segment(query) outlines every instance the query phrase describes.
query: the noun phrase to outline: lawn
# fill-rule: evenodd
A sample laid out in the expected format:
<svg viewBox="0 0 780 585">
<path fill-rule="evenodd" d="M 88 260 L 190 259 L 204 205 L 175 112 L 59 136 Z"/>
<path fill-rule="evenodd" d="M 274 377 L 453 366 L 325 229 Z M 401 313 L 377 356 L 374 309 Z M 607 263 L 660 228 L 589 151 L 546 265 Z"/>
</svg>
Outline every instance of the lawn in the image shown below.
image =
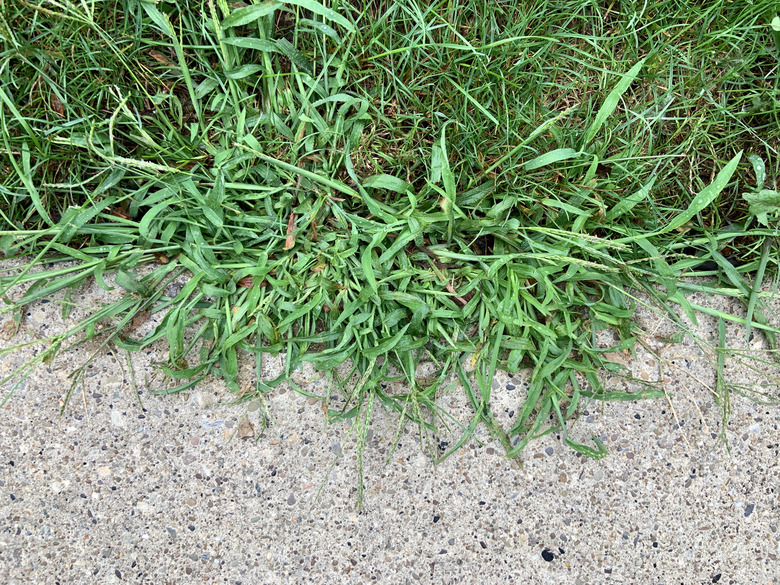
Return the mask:
<svg viewBox="0 0 780 585">
<path fill-rule="evenodd" d="M 665 390 L 649 385 L 635 394 L 606 392 L 603 373 L 631 375 L 608 357 L 644 341 L 631 316 L 643 301 L 685 331 L 701 309 L 685 298 L 692 290 L 741 298 L 746 308 L 742 315 L 719 314 L 720 341 L 697 340 L 723 356 L 725 322 L 737 322 L 763 334 L 774 351 L 777 333 L 766 312 L 764 287 L 777 272 L 778 171 L 780 22 L 771 3 L 743 0 L 636 2 L 502 0 L 285 2 L 0 0 L 0 255 L 28 258 L 26 269 L 0 275 L 0 290 L 11 325 L 20 323 L 24 306 L 64 290 L 63 315 L 74 307 L 70 290 L 113 272 L 125 296 L 57 337 L 28 365 L 1 381 L 6 400 L 34 367 L 86 339 L 132 351 L 161 340 L 170 346 L 166 393 L 188 390 L 209 376 L 221 376 L 240 400 L 271 391 L 305 361 L 333 376 L 346 406 L 330 409 L 330 419 L 351 419 L 364 434 L 378 404 L 431 430 L 443 420 L 436 397 L 454 379 L 473 405 L 473 418 L 445 457 L 485 424 L 513 457 L 533 438 L 554 428 L 573 449 L 596 458 L 606 453 L 600 442 L 581 444 L 567 437 L 567 425 L 584 402 L 659 397 Z M 496 370 L 531 372 L 528 393 L 510 429 L 497 424 L 491 410 L 491 381 Z M 246 352 L 255 356 L 258 375 L 249 392 L 238 381 L 238 361 Z M 285 355 L 286 373 L 272 381 L 260 376 L 264 355 Z M 165 317 L 149 335 L 135 336 L 135 324 L 158 312 Z M 616 346 L 600 348 L 595 337 L 604 328 L 616 331 Z M 182 273 L 190 276 L 186 287 L 169 297 L 166 285 Z M 390 394 L 383 382 L 403 379 L 406 392 Z M 422 362 L 433 365 L 435 375 L 417 375 Z M 141 279 L 135 271 L 145 263 L 156 268 Z M 6 295 L 17 288 L 27 293 L 14 303 Z M 728 388 L 720 386 L 725 413 Z"/>
</svg>

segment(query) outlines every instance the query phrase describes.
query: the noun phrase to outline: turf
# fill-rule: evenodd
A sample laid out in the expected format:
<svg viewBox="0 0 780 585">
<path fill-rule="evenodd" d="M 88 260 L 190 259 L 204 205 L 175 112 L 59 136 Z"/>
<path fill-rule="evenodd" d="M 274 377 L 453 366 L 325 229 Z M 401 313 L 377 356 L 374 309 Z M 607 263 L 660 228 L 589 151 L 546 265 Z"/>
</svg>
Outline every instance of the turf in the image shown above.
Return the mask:
<svg viewBox="0 0 780 585">
<path fill-rule="evenodd" d="M 632 317 L 642 297 L 684 331 L 699 309 L 684 296 L 695 290 L 741 298 L 748 316 L 715 315 L 761 331 L 775 350 L 777 333 L 767 316 L 762 285 L 777 272 L 778 80 L 780 21 L 770 4 L 745 0 L 702 2 L 439 1 L 268 2 L 0 0 L 0 249 L 8 257 L 32 257 L 27 270 L 0 277 L 0 294 L 31 284 L 20 301 L 6 303 L 18 323 L 22 306 L 65 290 L 113 271 L 127 296 L 72 329 L 131 351 L 164 339 L 170 346 L 168 393 L 185 390 L 216 374 L 241 396 L 237 364 L 242 350 L 257 356 L 256 393 L 269 392 L 305 361 L 331 374 L 348 363 L 351 374 L 338 380 L 347 405 L 330 417 L 353 419 L 364 434 L 377 403 L 432 429 L 438 420 L 437 393 L 454 375 L 473 406 L 474 416 L 446 457 L 484 423 L 514 457 L 534 437 L 555 428 L 572 448 L 594 458 L 606 453 L 601 443 L 577 444 L 565 432 L 582 401 L 663 396 L 663 389 L 649 387 L 636 394 L 606 393 L 602 373 L 620 370 L 606 356 L 644 341 Z M 531 370 L 529 393 L 511 428 L 500 428 L 491 412 L 491 381 L 496 370 Z M 278 380 L 261 379 L 262 358 L 283 353 L 287 370 Z M 16 374 L 17 381 L 72 342 L 69 335 L 51 340 L 50 349 Z M 152 334 L 134 337 L 132 321 L 155 311 L 166 315 Z M 168 281 L 189 270 L 189 284 L 173 298 L 165 295 Z M 605 328 L 618 333 L 616 347 L 598 347 L 595 335 Z M 391 395 L 382 384 L 397 376 L 409 390 Z M 435 364 L 435 377 L 416 377 L 421 361 Z M 151 275 L 140 279 L 133 271 L 143 263 L 157 263 Z M 690 276 L 713 276 L 706 284 L 691 284 Z M 63 313 L 73 305 L 66 292 Z"/>
</svg>

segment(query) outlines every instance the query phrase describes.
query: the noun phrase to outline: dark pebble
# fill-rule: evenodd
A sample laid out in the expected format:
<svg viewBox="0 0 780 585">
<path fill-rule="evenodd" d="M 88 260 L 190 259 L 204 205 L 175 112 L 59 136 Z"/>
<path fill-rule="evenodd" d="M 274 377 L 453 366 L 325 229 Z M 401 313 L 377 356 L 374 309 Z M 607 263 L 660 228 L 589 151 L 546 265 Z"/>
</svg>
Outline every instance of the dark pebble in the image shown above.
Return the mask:
<svg viewBox="0 0 780 585">
<path fill-rule="evenodd" d="M 550 562 L 554 560 L 554 554 L 546 548 L 542 551 L 541 555 L 543 559 L 547 562 Z"/>
<path fill-rule="evenodd" d="M 750 516 L 752 513 L 754 509 L 754 504 L 749 504 L 745 507 L 744 516 L 746 517 Z"/>
<path fill-rule="evenodd" d="M 712 583 L 718 583 L 721 578 L 721 573 L 718 573 L 712 577 Z"/>
<path fill-rule="evenodd" d="M 507 384 L 506 389 L 509 390 L 513 390 L 517 387 L 515 385 L 511 384 Z"/>
<path fill-rule="evenodd" d="M 433 523 L 437 523 L 440 519 L 440 515 L 434 515 L 433 518 Z"/>
<path fill-rule="evenodd" d="M 117 578 L 122 579 L 122 575 L 120 571 L 118 570 L 116 570 L 114 571 Z"/>
</svg>

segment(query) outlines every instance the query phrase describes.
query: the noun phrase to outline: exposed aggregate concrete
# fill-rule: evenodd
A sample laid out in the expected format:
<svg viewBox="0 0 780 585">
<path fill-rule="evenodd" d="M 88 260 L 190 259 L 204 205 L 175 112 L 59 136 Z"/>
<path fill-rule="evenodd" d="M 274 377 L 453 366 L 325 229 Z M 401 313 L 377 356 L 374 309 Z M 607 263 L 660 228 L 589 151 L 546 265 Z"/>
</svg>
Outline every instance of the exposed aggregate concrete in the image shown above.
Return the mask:
<svg viewBox="0 0 780 585">
<path fill-rule="evenodd" d="M 162 387 L 153 365 L 166 357 L 163 345 L 129 358 L 117 349 L 100 350 L 62 417 L 57 414 L 72 372 L 97 348 L 93 342 L 36 369 L 0 410 L 0 582 L 5 583 L 413 583 L 528 583 L 777 584 L 780 580 L 780 409 L 732 394 L 727 450 L 720 438 L 720 408 L 713 393 L 715 375 L 705 351 L 690 342 L 666 345 L 657 318 L 645 310 L 640 317 L 649 345 L 664 361 L 664 370 L 646 349 L 620 357 L 639 379 L 663 379 L 670 399 L 587 405 L 571 433 L 585 444 L 598 435 L 610 451 L 608 457 L 595 462 L 572 451 L 554 434 L 532 442 L 522 456 L 522 466 L 503 457 L 501 447 L 483 430 L 444 463 L 434 467 L 422 450 L 415 426 L 398 431 L 398 418 L 377 407 L 365 455 L 365 507 L 357 511 L 355 434 L 347 424 L 325 424 L 321 401 L 295 393 L 283 385 L 262 401 L 224 406 L 231 397 L 216 380 L 181 395 L 153 396 L 148 392 Z M 14 338 L 0 341 L 0 348 L 38 340 L 65 329 L 56 302 L 32 306 Z M 500 423 L 509 424 L 521 403 L 527 385 L 522 376 L 496 376 L 492 409 Z M 113 296 L 93 285 L 77 292 L 75 317 L 86 314 Z M 0 378 L 42 350 L 45 345 L 35 343 L 0 357 Z M 468 422 L 472 410 L 458 390 L 440 397 L 440 404 L 458 420 Z M 326 394 L 326 381 L 311 369 L 296 372 L 296 382 L 312 394 Z M 727 364 L 730 380 L 758 384 L 762 376 L 729 357 Z M 702 318 L 697 330 L 706 339 L 717 341 L 715 319 Z M 729 324 L 727 346 L 745 345 L 743 328 Z M 458 434 L 427 437 L 434 449 L 445 448 Z M 717 298 L 697 300 L 739 314 L 741 310 Z M 130 363 L 140 390 L 137 397 L 129 383 Z M 268 374 L 282 365 L 269 359 Z M 11 317 L 0 314 L 0 330 Z"/>
</svg>

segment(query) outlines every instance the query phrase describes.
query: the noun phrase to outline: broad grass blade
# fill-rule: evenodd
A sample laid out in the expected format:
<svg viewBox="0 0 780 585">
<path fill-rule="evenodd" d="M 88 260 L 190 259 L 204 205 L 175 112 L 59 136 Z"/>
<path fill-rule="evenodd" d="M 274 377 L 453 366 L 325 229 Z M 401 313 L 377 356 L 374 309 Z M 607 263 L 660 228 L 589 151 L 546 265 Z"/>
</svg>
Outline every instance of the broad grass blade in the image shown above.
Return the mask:
<svg viewBox="0 0 780 585">
<path fill-rule="evenodd" d="M 529 171 L 574 158 L 580 156 L 581 152 L 578 151 L 571 148 L 559 148 L 538 156 L 524 164 L 524 170 Z"/>
<path fill-rule="evenodd" d="M 627 72 L 616 85 L 614 89 L 610 92 L 602 105 L 590 127 L 586 130 L 582 146 L 586 146 L 596 135 L 607 119 L 615 110 L 622 96 L 631 84 L 636 78 L 645 62 L 644 58 Z"/>
<path fill-rule="evenodd" d="M 221 25 L 223 29 L 247 25 L 271 13 L 282 5 L 277 2 L 264 2 L 266 3 L 241 7 L 233 12 L 226 18 L 222 21 Z"/>
<path fill-rule="evenodd" d="M 349 32 L 354 32 L 354 26 L 343 16 L 337 12 L 313 0 L 285 0 L 285 4 L 296 5 L 328 19 L 339 24 Z"/>
<path fill-rule="evenodd" d="M 718 174 L 713 182 L 702 190 L 693 200 L 688 208 L 676 217 L 664 228 L 652 235 L 658 235 L 672 231 L 682 226 L 713 202 L 714 200 L 727 185 L 738 165 L 742 156 L 741 150 Z"/>
</svg>

